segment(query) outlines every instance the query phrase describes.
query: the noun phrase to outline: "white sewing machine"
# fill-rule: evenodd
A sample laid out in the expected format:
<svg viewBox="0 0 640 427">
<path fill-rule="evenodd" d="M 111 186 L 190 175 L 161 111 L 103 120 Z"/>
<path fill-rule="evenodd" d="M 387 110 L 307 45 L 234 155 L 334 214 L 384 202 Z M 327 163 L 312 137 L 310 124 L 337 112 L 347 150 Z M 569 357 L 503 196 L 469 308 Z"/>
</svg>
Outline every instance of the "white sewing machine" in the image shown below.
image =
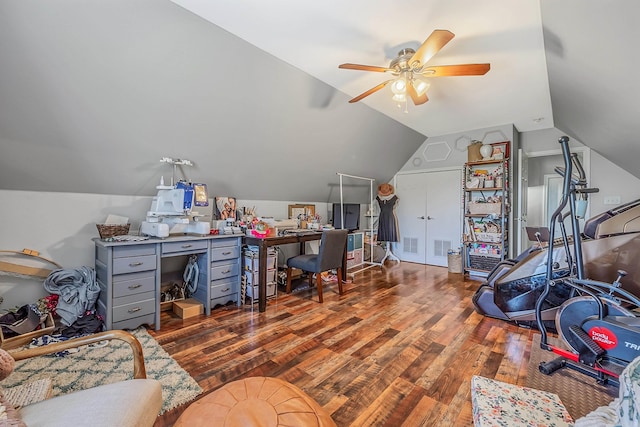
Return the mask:
<svg viewBox="0 0 640 427">
<path fill-rule="evenodd" d="M 205 221 L 198 221 L 198 217 L 204 216 L 192 211 L 194 206 L 208 206 L 208 197 L 206 184 L 194 184 L 180 181 L 174 186 L 157 185 L 158 192 L 151 203 L 151 207 L 146 216 L 146 221 L 142 222 L 141 229 L 141 234 L 163 238 L 167 237 L 171 234 L 191 234 L 206 235 L 210 234 L 210 223 Z"/>
</svg>

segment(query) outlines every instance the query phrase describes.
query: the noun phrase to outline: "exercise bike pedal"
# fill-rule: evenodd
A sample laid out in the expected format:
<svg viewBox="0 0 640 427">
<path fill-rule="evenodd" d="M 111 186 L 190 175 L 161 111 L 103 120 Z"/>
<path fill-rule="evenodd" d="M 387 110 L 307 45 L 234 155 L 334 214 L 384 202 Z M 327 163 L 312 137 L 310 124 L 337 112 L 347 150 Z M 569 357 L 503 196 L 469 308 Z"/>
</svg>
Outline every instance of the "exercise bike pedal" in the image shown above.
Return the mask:
<svg viewBox="0 0 640 427">
<path fill-rule="evenodd" d="M 548 362 L 540 362 L 538 368 L 540 372 L 546 375 L 550 375 L 556 371 L 566 366 L 566 361 L 563 357 L 559 357 Z"/>
<path fill-rule="evenodd" d="M 580 362 L 593 367 L 596 361 L 607 352 L 599 346 L 583 329 L 576 325 L 573 325 L 568 328 L 578 341 L 577 343 L 579 356 Z"/>
</svg>

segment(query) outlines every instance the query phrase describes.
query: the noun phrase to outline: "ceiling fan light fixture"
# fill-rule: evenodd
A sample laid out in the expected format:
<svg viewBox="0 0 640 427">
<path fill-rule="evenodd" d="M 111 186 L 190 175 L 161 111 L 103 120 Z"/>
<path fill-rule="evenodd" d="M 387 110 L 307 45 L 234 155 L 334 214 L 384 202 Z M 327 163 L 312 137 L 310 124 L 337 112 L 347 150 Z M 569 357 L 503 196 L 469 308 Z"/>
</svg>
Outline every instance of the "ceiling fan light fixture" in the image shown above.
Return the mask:
<svg viewBox="0 0 640 427">
<path fill-rule="evenodd" d="M 414 78 L 412 83 L 415 90 L 418 96 L 422 96 L 423 95 L 427 92 L 430 87 L 430 83 L 424 80 L 416 78 Z"/>
<path fill-rule="evenodd" d="M 420 77 L 477 76 L 486 74 L 490 68 L 489 63 L 428 66 L 429 60 L 454 38 L 454 34 L 447 30 L 434 30 L 417 50 L 406 48 L 399 51 L 397 57 L 392 59 L 388 67 L 347 63 L 339 65 L 339 68 L 392 74 L 394 77 L 379 84 L 350 100 L 349 103 L 357 102 L 389 85 L 393 93 L 393 100 L 399 103 L 405 103 L 405 113 L 408 96 L 415 106 L 422 105 L 430 100 L 426 93 L 430 87 L 430 81 Z"/>
<path fill-rule="evenodd" d="M 392 82 L 391 89 L 394 94 L 399 95 L 403 95 L 403 97 L 407 90 L 407 83 L 405 79 L 406 78 L 400 77 Z"/>
</svg>

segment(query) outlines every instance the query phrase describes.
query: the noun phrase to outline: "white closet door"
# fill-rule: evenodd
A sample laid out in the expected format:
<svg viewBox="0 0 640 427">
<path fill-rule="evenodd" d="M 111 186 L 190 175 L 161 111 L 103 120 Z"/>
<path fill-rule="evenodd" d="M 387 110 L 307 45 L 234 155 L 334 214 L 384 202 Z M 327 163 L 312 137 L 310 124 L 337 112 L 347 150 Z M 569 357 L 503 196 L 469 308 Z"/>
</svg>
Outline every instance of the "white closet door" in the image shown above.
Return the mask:
<svg viewBox="0 0 640 427">
<path fill-rule="evenodd" d="M 396 193 L 399 198 L 397 209 L 401 240 L 396 246 L 394 253 L 403 261 L 442 266 L 447 266 L 447 253 L 449 249 L 459 249 L 461 238 L 461 172 L 457 170 L 447 170 L 414 174 L 398 175 L 396 179 Z"/>
</svg>

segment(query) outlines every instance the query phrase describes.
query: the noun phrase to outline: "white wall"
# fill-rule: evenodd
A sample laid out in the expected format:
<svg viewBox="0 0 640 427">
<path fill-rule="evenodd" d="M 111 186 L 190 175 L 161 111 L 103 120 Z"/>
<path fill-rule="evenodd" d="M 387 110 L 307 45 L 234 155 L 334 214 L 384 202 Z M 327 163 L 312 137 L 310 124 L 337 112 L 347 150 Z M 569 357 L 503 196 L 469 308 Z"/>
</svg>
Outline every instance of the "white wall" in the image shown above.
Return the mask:
<svg viewBox="0 0 640 427">
<path fill-rule="evenodd" d="M 452 134 L 437 136 L 431 136 L 421 145 L 400 170 L 400 172 L 404 172 L 419 171 L 440 168 L 450 166 L 460 166 L 461 168 L 468 159 L 467 147 L 472 140 L 477 140 L 487 143 L 491 143 L 507 141 L 512 141 L 511 151 L 513 151 L 517 145 L 517 138 L 512 124 L 498 126 L 490 128 L 471 130 Z"/>
<path fill-rule="evenodd" d="M 619 196 L 623 204 L 640 198 L 640 180 L 614 164 L 595 151 L 591 150 L 590 181 L 588 186 L 600 188 L 599 192 L 589 196 L 590 212 L 592 216 L 610 209 L 615 206 L 604 204 L 604 197 Z M 551 150 L 560 150 L 558 139 L 565 134 L 556 128 L 539 131 L 522 133 L 520 137 L 521 148 L 527 153 Z M 580 141 L 570 140 L 570 147 L 585 147 Z"/>
<path fill-rule="evenodd" d="M 0 204 L 1 208 L 0 225 L 0 250 L 13 250 L 20 251 L 24 248 L 36 250 L 43 256 L 56 262 L 64 268 L 73 268 L 81 266 L 94 266 L 94 244 L 92 239 L 99 237 L 95 224 L 104 222 L 108 214 L 114 214 L 130 217 L 132 235 L 138 229 L 150 206 L 152 197 L 43 192 L 0 190 Z M 6 301 L 0 306 L 0 310 L 34 301 L 45 294 L 40 281 L 0 274 L 0 294 Z M 258 215 L 282 219 L 288 217 L 288 204 L 315 204 L 316 210 L 322 217 L 323 223 L 328 221 L 327 209 L 331 206 L 326 203 L 246 200 L 238 199 L 238 206 L 255 207 Z"/>
</svg>

